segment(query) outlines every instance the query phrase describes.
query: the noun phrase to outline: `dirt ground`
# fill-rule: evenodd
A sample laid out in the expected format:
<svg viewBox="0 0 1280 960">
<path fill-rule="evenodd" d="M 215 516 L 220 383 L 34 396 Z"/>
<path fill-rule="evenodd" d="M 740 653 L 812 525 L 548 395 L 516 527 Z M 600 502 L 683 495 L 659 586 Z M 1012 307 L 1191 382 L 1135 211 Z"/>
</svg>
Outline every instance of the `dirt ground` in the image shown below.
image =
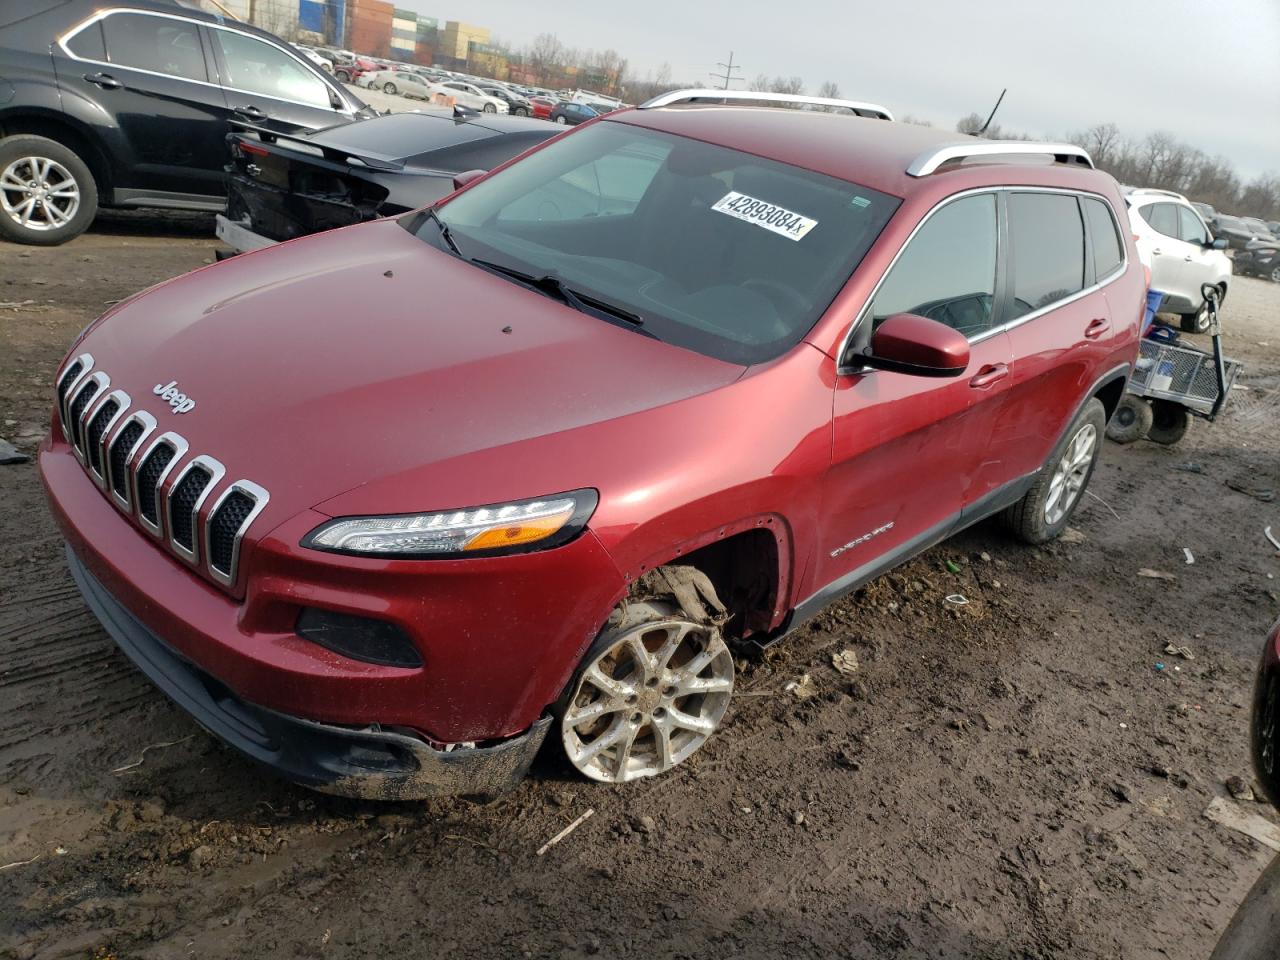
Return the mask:
<svg viewBox="0 0 1280 960">
<path fill-rule="evenodd" d="M 1109 445 L 1077 519 L 1078 541 L 1035 550 L 1012 543 L 991 523 L 974 528 L 871 586 L 759 660 L 743 662 L 726 728 L 684 769 L 666 779 L 613 788 L 579 781 L 548 755 L 515 793 L 486 804 L 460 799 L 396 805 L 331 799 L 282 783 L 220 746 L 156 691 L 115 648 L 76 595 L 32 463 L 0 469 L 0 958 L 519 957 L 1204 958 L 1270 854 L 1202 816 L 1232 774 L 1249 778 L 1247 728 L 1251 678 L 1265 630 L 1280 610 L 1280 561 L 1262 536 L 1268 523 L 1280 530 L 1280 504 L 1246 492 L 1280 491 L 1280 287 L 1238 278 L 1225 310 L 1230 352 L 1248 366 L 1221 422 L 1197 423 L 1177 447 Z M 48 250 L 0 244 L 0 433 L 30 453 L 47 425 L 53 374 L 69 340 L 110 302 L 213 258 L 207 218 L 116 217 L 64 247 Z M 542 857 L 537 848 L 590 807 L 595 815 Z M 831 655 L 851 648 L 861 665 L 851 678 L 834 670 Z M 1143 567 L 1172 573 L 1174 582 L 1137 576 Z M 1187 647 L 1193 658 L 1164 652 L 1168 643 Z"/>
</svg>

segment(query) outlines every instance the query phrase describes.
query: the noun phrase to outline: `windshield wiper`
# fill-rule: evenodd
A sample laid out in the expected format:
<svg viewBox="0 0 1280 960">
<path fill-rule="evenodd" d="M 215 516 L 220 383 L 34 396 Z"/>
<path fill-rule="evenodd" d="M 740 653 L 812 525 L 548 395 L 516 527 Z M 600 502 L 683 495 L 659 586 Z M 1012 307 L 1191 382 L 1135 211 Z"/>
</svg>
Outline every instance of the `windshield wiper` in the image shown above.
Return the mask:
<svg viewBox="0 0 1280 960">
<path fill-rule="evenodd" d="M 598 312 L 621 320 L 635 327 L 643 327 L 644 319 L 633 312 L 567 286 L 560 278 L 550 274 L 539 277 L 496 262 L 475 258 L 468 261 L 478 266 L 500 273 L 541 292 L 552 295 L 573 308 L 585 313 Z"/>
<path fill-rule="evenodd" d="M 431 220 L 438 226 L 441 237 L 454 253 L 459 257 L 463 256 L 460 249 L 452 236 L 450 229 L 438 215 L 433 207 L 429 207 L 425 212 L 426 217 Z"/>
</svg>

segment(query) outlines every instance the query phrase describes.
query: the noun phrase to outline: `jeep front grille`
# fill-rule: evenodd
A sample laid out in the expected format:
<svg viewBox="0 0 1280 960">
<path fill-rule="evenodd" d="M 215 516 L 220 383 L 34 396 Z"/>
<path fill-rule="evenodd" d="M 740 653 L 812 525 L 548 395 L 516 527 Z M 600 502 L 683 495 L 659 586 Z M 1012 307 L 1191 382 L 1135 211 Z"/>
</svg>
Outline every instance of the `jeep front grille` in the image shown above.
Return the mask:
<svg viewBox="0 0 1280 960">
<path fill-rule="evenodd" d="M 201 454 L 188 456 L 189 442 L 171 430 L 157 434 L 157 418 L 145 410 L 133 409 L 129 395 L 118 389 L 112 390 L 108 374 L 94 367 L 94 358 L 85 352 L 71 360 L 56 381 L 56 398 L 64 436 L 89 474 L 111 502 L 173 552 L 228 589 L 236 586 L 243 538 L 270 498 L 267 490 L 244 478 L 223 484 L 227 469 L 215 458 Z"/>
</svg>

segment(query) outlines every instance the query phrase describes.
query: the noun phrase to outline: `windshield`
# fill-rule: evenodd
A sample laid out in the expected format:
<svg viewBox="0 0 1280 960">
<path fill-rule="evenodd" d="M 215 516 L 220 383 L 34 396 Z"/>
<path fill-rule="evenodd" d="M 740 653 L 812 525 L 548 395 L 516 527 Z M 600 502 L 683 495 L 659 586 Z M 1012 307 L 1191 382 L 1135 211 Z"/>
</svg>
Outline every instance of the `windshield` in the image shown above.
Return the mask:
<svg viewBox="0 0 1280 960">
<path fill-rule="evenodd" d="M 540 279 L 549 278 L 592 303 L 605 304 L 647 335 L 735 363 L 752 364 L 774 358 L 803 338 L 853 271 L 898 206 L 900 200 L 865 187 L 738 151 L 619 123 L 599 123 L 573 133 L 478 184 L 439 209 L 439 222 L 422 215 L 406 225 L 424 239 L 442 247 L 442 223 L 459 255 Z"/>
</svg>

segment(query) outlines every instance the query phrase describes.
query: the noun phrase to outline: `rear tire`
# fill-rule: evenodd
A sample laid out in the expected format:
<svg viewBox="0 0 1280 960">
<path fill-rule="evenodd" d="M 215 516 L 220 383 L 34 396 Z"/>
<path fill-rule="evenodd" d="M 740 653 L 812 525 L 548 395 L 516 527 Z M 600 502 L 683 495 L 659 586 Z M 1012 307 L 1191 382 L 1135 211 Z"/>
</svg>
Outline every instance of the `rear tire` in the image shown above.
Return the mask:
<svg viewBox="0 0 1280 960">
<path fill-rule="evenodd" d="M 349 83 L 351 78 L 349 72 L 343 69 L 336 69 L 334 72 L 334 78 L 343 83 Z"/>
<path fill-rule="evenodd" d="M 1019 502 L 1007 509 L 1003 515 L 1004 524 L 1022 540 L 1031 544 L 1040 544 L 1057 538 L 1065 529 L 1084 494 L 1099 457 L 1106 420 L 1104 407 L 1097 398 L 1090 398 L 1075 418 L 1041 470 L 1034 484 Z"/>
<path fill-rule="evenodd" d="M 98 191 L 92 173 L 80 157 L 63 144 L 47 138 L 22 134 L 0 139 L 0 236 L 18 243 L 49 246 L 62 244 L 81 234 L 93 221 L 98 205 Z"/>
<path fill-rule="evenodd" d="M 1165 445 L 1175 444 L 1184 437 L 1190 425 L 1191 415 L 1182 405 L 1166 400 L 1154 400 L 1151 404 L 1154 419 L 1147 432 L 1147 439 Z"/>
<path fill-rule="evenodd" d="M 1153 422 L 1153 413 L 1151 405 L 1147 401 L 1126 393 L 1122 398 L 1106 429 L 1106 435 L 1115 442 L 1121 444 L 1130 444 L 1146 436 Z"/>
</svg>

